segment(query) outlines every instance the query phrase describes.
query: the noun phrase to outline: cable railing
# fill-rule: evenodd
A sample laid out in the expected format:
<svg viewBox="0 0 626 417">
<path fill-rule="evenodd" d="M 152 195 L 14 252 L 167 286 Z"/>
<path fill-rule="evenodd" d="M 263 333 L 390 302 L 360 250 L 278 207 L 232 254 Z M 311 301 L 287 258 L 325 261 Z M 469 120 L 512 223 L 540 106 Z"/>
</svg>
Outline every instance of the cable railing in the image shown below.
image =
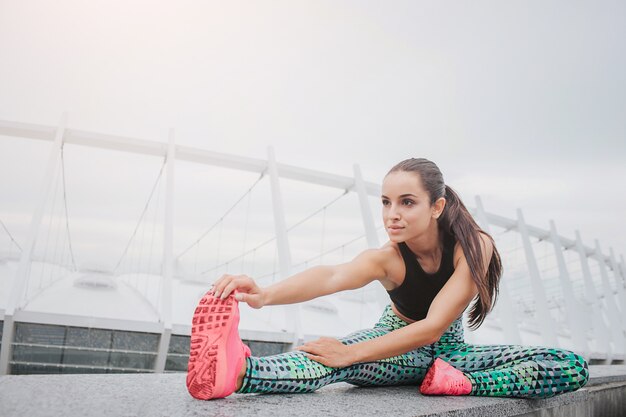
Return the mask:
<svg viewBox="0 0 626 417">
<path fill-rule="evenodd" d="M 526 224 L 527 235 L 523 235 L 520 221 L 489 213 L 484 213 L 488 223 L 494 228 L 493 236 L 504 260 L 505 279 L 514 298 L 515 306 L 526 315 L 534 316 L 537 312 L 534 289 L 529 278 L 529 256 L 537 266 L 541 288 L 546 298 L 549 312 L 562 324 L 568 314 L 561 275 L 566 272 L 573 293 L 578 301 L 587 300 L 586 280 L 590 279 L 598 294 L 596 302 L 602 310 L 607 297 L 617 297 L 624 288 L 623 272 L 610 256 L 597 253 L 597 248 L 577 244 L 576 240 L 558 235 L 560 246 L 555 248 L 549 230 Z M 176 159 L 252 172 L 259 175 L 209 227 L 174 257 L 176 261 L 193 257 L 193 273 L 181 276 L 185 271 L 177 271 L 175 275 L 182 281 L 203 283 L 206 277 L 237 265 L 244 271 L 247 260 L 251 268 L 258 268 L 257 280 L 264 281 L 280 277 L 278 242 L 275 232 L 252 245 L 248 242 L 252 233 L 249 222 L 254 190 L 267 174 L 267 161 L 231 155 L 218 154 L 188 147 L 177 147 Z M 125 272 L 138 273 L 154 271 L 160 273 L 159 268 L 151 269 L 156 242 L 160 194 L 158 194 L 166 163 L 164 144 L 134 139 L 132 146 L 125 144 L 117 137 L 67 129 L 67 135 L 72 138 L 72 143 L 119 149 L 163 158 L 163 163 L 132 233 L 114 267 L 115 273 L 120 273 L 122 263 L 129 260 L 131 246 L 137 245 L 136 256 Z M 348 194 L 356 192 L 353 178 L 279 164 L 279 177 L 339 189 L 342 193 L 318 207 L 288 227 L 287 232 L 295 237 L 301 226 L 315 218 L 321 220 L 321 237 L 317 251 L 301 260 L 290 265 L 290 270 L 299 270 L 323 261 L 326 256 L 340 254 L 341 260 L 349 246 L 365 240 L 365 233 L 336 244 L 327 242 L 329 209 Z M 51 212 L 56 211 L 57 195 L 61 196 L 61 216 L 50 215 L 41 236 L 37 236 L 37 248 L 43 248 L 43 253 L 65 268 L 62 272 L 66 273 L 78 270 L 74 253 L 75 243 L 72 239 L 75 225 L 70 228 L 70 215 L 63 150 L 61 146 L 61 169 L 55 181 L 53 195 Z M 242 224 L 243 238 L 236 254 L 224 250 L 222 235 L 226 217 L 246 205 Z M 41 127 L 0 121 L 0 133 L 41 139 Z M 200 244 L 215 233 L 219 236 L 211 242 L 217 243 L 209 258 L 215 265 L 199 267 L 198 258 L 205 256 Z M 34 272 L 41 275 L 37 280 L 40 286 L 35 293 L 28 285 L 26 291 L 31 299 L 46 288 L 45 269 L 37 267 Z M 146 293 L 149 279 L 125 277 L 128 284 Z M 0 225 L 13 245 L 21 252 L 22 248 L 5 223 L 0 220 Z M 380 185 L 366 182 L 366 196 L 380 195 Z M 555 253 L 561 250 L 565 259 L 565 272 L 558 264 Z M 155 210 L 150 232 L 147 223 L 149 209 Z M 589 272 L 581 265 L 581 258 L 587 262 Z M 64 229 L 63 233 L 51 234 L 56 229 Z M 145 257 L 149 261 L 145 269 L 142 262 Z M 376 228 L 377 234 L 383 230 L 381 226 Z M 158 294 L 155 298 L 160 301 L 162 294 Z M 528 242 L 532 253 L 527 252 Z M 262 251 L 267 254 L 259 256 Z"/>
</svg>

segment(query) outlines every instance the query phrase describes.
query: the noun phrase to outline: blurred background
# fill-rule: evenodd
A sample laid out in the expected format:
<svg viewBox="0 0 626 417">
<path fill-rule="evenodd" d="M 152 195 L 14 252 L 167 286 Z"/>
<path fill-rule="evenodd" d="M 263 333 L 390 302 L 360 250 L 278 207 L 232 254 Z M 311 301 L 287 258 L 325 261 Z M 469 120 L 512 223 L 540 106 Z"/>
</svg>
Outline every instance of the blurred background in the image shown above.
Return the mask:
<svg viewBox="0 0 626 417">
<path fill-rule="evenodd" d="M 624 360 L 624 332 L 606 330 L 623 315 L 626 192 L 622 184 L 626 174 L 626 54 L 624 50 L 626 4 L 618 1 L 432 2 L 314 1 L 222 2 L 178 1 L 0 1 L 0 204 L 0 298 L 4 329 L 2 365 L 8 373 L 185 370 L 190 313 L 207 286 L 223 273 L 247 273 L 266 285 L 283 277 L 267 147 L 272 147 L 277 164 L 307 171 L 301 180 L 280 176 L 282 220 L 288 230 L 290 273 L 316 264 L 345 262 L 369 245 L 364 218 L 370 218 L 380 246 L 386 241 L 377 193 L 369 193 L 370 217 L 363 214 L 354 184 L 356 163 L 371 191 L 395 163 L 409 157 L 426 157 L 439 165 L 447 182 L 477 215 L 476 195 L 481 198 L 488 223 L 505 259 L 505 280 L 515 298 L 512 312 L 494 311 L 492 327 L 486 325 L 473 335 L 475 343 L 558 344 L 584 351 L 590 359 L 612 363 Z M 339 336 L 373 324 L 383 310 L 380 289 L 369 289 L 313 302 L 296 310 L 280 307 L 241 312 L 243 333 L 259 355 L 286 350 L 296 337 Z M 168 199 L 165 156 L 170 135 L 181 153 L 212 152 L 258 168 L 245 169 L 233 162 L 218 165 L 177 159 Z M 575 341 L 568 323 L 568 307 L 592 314 L 595 305 L 601 321 L 583 324 L 587 347 Z M 550 219 L 556 224 L 575 305 L 563 283 L 558 253 L 549 237 Z M 564 330 L 558 338 L 544 341 L 546 314 Z M 519 318 L 519 340 L 504 334 L 507 313 Z M 530 262 L 516 209 L 522 208 L 534 260 Z M 331 186 L 310 180 L 319 171 L 345 185 Z M 55 150 L 52 140 L 60 126 L 65 128 L 63 150 Z M 128 143 L 149 143 L 154 152 L 128 152 Z M 171 202 L 172 239 L 165 239 L 167 201 Z M 105 147 L 87 146 L 94 135 L 116 143 Z M 164 282 L 167 241 L 172 258 L 170 278 Z M 533 287 L 532 275 L 543 283 L 543 297 Z M 582 258 L 575 244 L 577 230 L 585 248 Z M 583 259 L 597 294 L 591 294 Z M 38 210 L 42 211 L 37 229 L 31 229 Z M 32 255 L 23 256 L 31 241 Z"/>
</svg>

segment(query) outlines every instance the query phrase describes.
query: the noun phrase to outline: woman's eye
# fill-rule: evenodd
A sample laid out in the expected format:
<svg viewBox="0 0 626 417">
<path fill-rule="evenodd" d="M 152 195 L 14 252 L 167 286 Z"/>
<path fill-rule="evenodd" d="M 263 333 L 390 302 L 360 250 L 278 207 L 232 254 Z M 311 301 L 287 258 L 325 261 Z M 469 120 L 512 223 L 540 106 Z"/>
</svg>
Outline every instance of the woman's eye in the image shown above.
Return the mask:
<svg viewBox="0 0 626 417">
<path fill-rule="evenodd" d="M 389 201 L 387 200 L 382 200 L 382 205 L 386 206 L 387 205 L 389 204 Z"/>
<path fill-rule="evenodd" d="M 414 201 L 408 199 L 404 199 L 406 200 L 403 200 L 403 204 L 408 205 L 413 205 L 414 203 Z"/>
</svg>

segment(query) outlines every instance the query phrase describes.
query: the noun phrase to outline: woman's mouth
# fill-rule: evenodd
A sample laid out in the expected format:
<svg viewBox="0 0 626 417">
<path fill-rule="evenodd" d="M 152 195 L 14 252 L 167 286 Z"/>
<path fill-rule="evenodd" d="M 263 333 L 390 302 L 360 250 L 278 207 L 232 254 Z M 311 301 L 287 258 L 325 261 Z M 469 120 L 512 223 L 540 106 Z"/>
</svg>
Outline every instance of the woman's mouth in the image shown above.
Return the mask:
<svg viewBox="0 0 626 417">
<path fill-rule="evenodd" d="M 401 232 L 404 228 L 405 227 L 395 226 L 389 226 L 387 229 L 389 233 L 396 234 Z"/>
</svg>

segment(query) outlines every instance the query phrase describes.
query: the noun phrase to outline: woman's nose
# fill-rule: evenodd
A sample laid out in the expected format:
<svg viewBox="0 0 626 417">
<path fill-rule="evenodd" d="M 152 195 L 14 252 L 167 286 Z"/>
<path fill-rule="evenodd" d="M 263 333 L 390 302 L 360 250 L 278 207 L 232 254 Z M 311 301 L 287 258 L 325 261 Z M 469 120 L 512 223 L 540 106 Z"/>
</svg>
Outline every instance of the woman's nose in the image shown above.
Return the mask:
<svg viewBox="0 0 626 417">
<path fill-rule="evenodd" d="M 391 205 L 388 211 L 388 217 L 394 219 L 398 219 L 399 217 L 398 211 L 397 211 L 395 206 L 393 205 Z"/>
</svg>

